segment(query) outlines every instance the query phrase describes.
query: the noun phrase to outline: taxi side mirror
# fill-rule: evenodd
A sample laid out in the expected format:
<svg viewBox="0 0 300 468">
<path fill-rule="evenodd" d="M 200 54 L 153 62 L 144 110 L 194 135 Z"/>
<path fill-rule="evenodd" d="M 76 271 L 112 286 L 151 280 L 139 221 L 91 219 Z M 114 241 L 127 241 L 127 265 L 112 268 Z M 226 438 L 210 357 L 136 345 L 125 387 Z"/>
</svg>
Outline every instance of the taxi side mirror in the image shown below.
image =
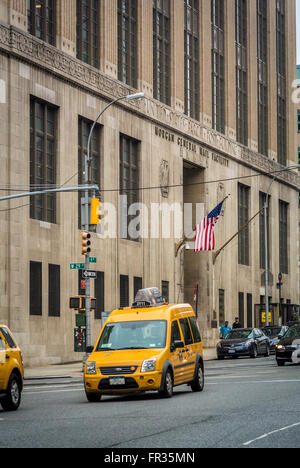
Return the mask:
<svg viewBox="0 0 300 468">
<path fill-rule="evenodd" d="M 94 347 L 92 346 L 88 346 L 86 349 L 86 353 L 89 354 L 91 354 L 93 351 Z"/>
<path fill-rule="evenodd" d="M 183 342 L 184 341 L 177 340 L 175 341 L 171 344 L 171 352 L 173 352 L 177 349 L 179 348 L 183 348 L 185 346 Z"/>
</svg>

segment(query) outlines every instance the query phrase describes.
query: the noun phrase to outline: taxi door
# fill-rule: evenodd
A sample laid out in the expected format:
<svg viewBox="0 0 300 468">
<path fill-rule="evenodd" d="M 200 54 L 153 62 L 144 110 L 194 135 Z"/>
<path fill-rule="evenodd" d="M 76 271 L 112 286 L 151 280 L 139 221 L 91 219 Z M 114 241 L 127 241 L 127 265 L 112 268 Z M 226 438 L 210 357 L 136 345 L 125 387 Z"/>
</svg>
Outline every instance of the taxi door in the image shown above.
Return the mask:
<svg viewBox="0 0 300 468">
<path fill-rule="evenodd" d="M 184 355 L 183 351 L 186 347 L 178 348 L 173 348 L 176 341 L 178 342 L 183 340 L 180 330 L 179 325 L 177 320 L 173 320 L 171 327 L 171 356 L 170 360 L 172 364 L 173 368 L 174 376 L 174 385 L 178 385 L 184 382 L 184 371 L 183 367 L 184 363 Z"/>
<path fill-rule="evenodd" d="M 196 361 L 196 355 L 193 344 L 193 339 L 189 323 L 188 318 L 183 318 L 179 320 L 185 344 L 185 348 L 183 351 L 184 364 L 183 371 L 184 382 L 191 382 L 194 377 Z"/>
<path fill-rule="evenodd" d="M 6 345 L 3 337 L 0 331 L 0 390 L 5 390 L 4 385 L 4 384 L 6 380 L 6 366 L 7 368 L 6 359 Z"/>
</svg>

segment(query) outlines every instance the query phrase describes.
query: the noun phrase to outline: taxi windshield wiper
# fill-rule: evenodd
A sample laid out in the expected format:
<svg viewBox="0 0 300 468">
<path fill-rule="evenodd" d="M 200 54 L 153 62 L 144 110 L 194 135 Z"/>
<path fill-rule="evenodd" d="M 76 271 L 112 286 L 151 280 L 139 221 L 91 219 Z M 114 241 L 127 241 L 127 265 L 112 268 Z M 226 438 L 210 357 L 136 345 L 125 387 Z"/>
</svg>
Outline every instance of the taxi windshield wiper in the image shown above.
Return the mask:
<svg viewBox="0 0 300 468">
<path fill-rule="evenodd" d="M 134 346 L 132 347 L 126 347 L 120 348 L 118 349 L 123 350 L 138 349 L 149 349 L 145 347 Z"/>
</svg>

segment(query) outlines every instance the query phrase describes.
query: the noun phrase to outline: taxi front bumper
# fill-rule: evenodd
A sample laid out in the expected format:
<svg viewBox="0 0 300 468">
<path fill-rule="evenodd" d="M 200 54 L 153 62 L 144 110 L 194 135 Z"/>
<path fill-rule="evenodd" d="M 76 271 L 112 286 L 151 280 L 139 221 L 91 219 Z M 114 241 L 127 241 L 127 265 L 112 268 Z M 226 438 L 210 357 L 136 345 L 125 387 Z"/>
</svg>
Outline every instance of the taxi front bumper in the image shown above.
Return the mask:
<svg viewBox="0 0 300 468">
<path fill-rule="evenodd" d="M 156 371 L 149 372 L 138 372 L 128 375 L 114 375 L 88 374 L 85 373 L 84 380 L 85 389 L 87 393 L 123 393 L 137 391 L 143 391 L 158 390 L 161 386 L 162 372 Z"/>
</svg>

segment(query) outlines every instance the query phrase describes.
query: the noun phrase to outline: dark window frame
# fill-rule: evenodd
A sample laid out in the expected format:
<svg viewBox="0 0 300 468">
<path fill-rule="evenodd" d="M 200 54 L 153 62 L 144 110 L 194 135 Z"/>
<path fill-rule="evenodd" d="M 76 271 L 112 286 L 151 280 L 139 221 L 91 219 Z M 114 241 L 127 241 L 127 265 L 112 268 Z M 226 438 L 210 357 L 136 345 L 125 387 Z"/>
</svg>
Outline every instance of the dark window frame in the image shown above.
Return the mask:
<svg viewBox="0 0 300 468">
<path fill-rule="evenodd" d="M 138 63 L 137 57 L 138 43 L 137 29 L 138 25 L 137 10 L 137 0 L 118 0 L 118 79 L 123 82 L 134 88 L 137 88 L 138 71 L 137 67 Z"/>
<path fill-rule="evenodd" d="M 265 261 L 265 220 L 264 211 L 263 209 L 265 205 L 267 196 L 264 192 L 259 192 L 259 207 L 262 211 L 260 212 L 259 219 L 259 225 L 260 233 L 259 231 L 260 241 L 260 268 L 264 270 L 266 266 Z M 270 215 L 269 217 L 270 205 L 270 195 L 268 198 L 267 222 L 268 249 L 270 250 L 271 245 L 270 244 L 270 234 L 269 223 Z M 268 259 L 271 258 L 269 254 Z"/>
<path fill-rule="evenodd" d="M 56 181 L 57 151 L 57 134 L 58 108 L 46 102 L 31 96 L 30 99 L 30 178 L 31 190 L 35 191 L 41 186 L 50 186 L 55 185 Z M 37 195 L 30 197 L 30 218 L 55 224 L 56 222 L 56 193 L 49 194 Z"/>
<path fill-rule="evenodd" d="M 286 165 L 287 161 L 287 129 L 286 96 L 286 42 L 285 13 L 285 0 L 276 0 L 276 33 L 277 55 L 277 142 L 278 162 L 283 165 Z"/>
<path fill-rule="evenodd" d="M 268 123 L 268 60 L 268 15 L 267 0 L 257 0 L 257 15 L 258 43 L 258 55 L 257 53 L 258 61 L 258 151 L 263 155 L 268 156 L 268 140 L 269 136 Z"/>
<path fill-rule="evenodd" d="M 170 71 L 171 67 L 170 54 L 171 48 L 170 44 L 171 38 L 171 25 L 170 0 L 152 0 L 153 4 L 153 97 L 170 106 L 171 96 L 171 85 L 170 80 L 171 75 Z"/>
<path fill-rule="evenodd" d="M 211 12 L 212 34 L 212 127 L 217 131 L 224 134 L 225 132 L 225 52 L 224 48 L 225 24 L 225 15 L 224 0 L 211 0 Z"/>
<path fill-rule="evenodd" d="M 96 68 L 99 68 L 100 50 L 100 0 L 77 0 L 76 7 L 76 48 L 77 50 L 76 55 L 78 59 Z"/>
<path fill-rule="evenodd" d="M 105 310 L 105 273 L 100 271 L 97 271 L 97 277 L 94 281 L 94 295 L 96 299 L 96 308 L 94 314 L 95 320 L 99 320 L 102 318 L 102 314 Z"/>
<path fill-rule="evenodd" d="M 236 111 L 237 141 L 246 146 L 248 146 L 248 68 L 247 64 L 248 50 L 248 41 L 247 36 L 248 32 L 247 25 L 247 0 L 236 0 L 236 84 Z"/>
<path fill-rule="evenodd" d="M 289 265 L 288 244 L 288 222 L 289 208 L 289 204 L 279 199 L 279 264 L 280 272 L 285 274 L 289 274 Z"/>
<path fill-rule="evenodd" d="M 249 220 L 249 215 L 250 187 L 242 184 L 238 184 L 238 223 L 239 231 Z M 250 242 L 249 238 L 250 234 L 249 229 L 249 225 L 239 233 L 238 242 L 238 263 L 241 265 L 250 266 Z"/>
<path fill-rule="evenodd" d="M 129 306 L 129 276 L 127 275 L 120 275 L 120 308 L 127 307 Z"/>
<path fill-rule="evenodd" d="M 29 266 L 30 270 L 29 279 L 29 312 L 31 316 L 42 316 L 42 262 L 31 261 Z"/>
<path fill-rule="evenodd" d="M 199 0 L 184 0 L 185 13 L 184 20 L 184 80 L 185 84 L 184 88 L 185 102 L 185 114 L 192 118 L 199 120 L 200 105 L 199 100 L 200 100 L 199 91 L 200 85 L 199 66 L 200 68 L 199 59 L 199 14 L 200 16 L 199 7 Z"/>
<path fill-rule="evenodd" d="M 28 32 L 32 35 L 54 46 L 56 45 L 56 0 L 27 0 L 27 8 L 28 28 Z"/>
<path fill-rule="evenodd" d="M 61 275 L 60 274 L 60 265 L 50 264 L 48 266 L 48 317 L 60 317 L 60 297 L 61 293 L 60 282 Z"/>
</svg>

